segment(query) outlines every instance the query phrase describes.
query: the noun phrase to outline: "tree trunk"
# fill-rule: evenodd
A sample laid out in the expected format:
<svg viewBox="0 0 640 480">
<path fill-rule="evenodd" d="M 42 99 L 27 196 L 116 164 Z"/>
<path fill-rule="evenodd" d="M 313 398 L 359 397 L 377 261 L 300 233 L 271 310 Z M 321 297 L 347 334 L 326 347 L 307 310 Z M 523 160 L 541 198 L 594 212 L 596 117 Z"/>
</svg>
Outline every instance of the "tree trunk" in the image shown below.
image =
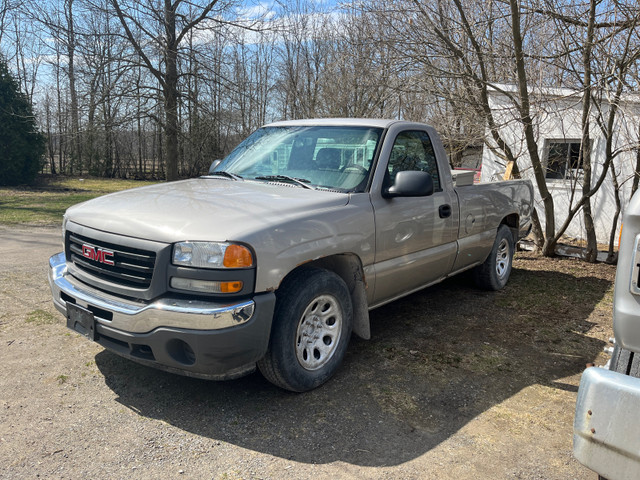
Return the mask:
<svg viewBox="0 0 640 480">
<path fill-rule="evenodd" d="M 583 51 L 584 85 L 582 117 L 582 136 L 580 150 L 580 158 L 583 171 L 583 180 L 582 191 L 583 195 L 586 199 L 583 206 L 583 216 L 587 239 L 587 243 L 584 255 L 585 262 L 595 263 L 597 259 L 597 240 L 591 206 L 590 196 L 592 175 L 591 160 L 590 124 L 591 106 L 591 54 L 594 38 L 594 29 L 596 10 L 596 0 L 590 0 L 590 4 L 589 21 L 587 29 L 587 37 Z"/>
<path fill-rule="evenodd" d="M 617 261 L 617 252 L 614 252 L 615 236 L 617 229 L 618 220 L 620 216 L 621 210 L 620 187 L 617 178 L 617 174 L 613 163 L 611 166 L 611 174 L 614 187 L 614 196 L 616 204 L 616 209 L 612 223 L 610 232 L 608 250 L 608 254 L 606 259 L 606 263 L 611 264 L 615 264 Z"/>
<path fill-rule="evenodd" d="M 518 0 L 510 0 L 512 27 L 517 78 L 520 97 L 520 112 L 521 120 L 524 130 L 527 148 L 531 159 L 537 186 L 544 204 L 545 222 L 545 237 L 542 249 L 543 256 L 554 256 L 556 244 L 555 238 L 555 215 L 553 198 L 547 187 L 544 169 L 538 153 L 538 148 L 531 115 L 527 78 L 525 68 L 523 46 L 523 40 L 520 28 L 520 9 Z"/>
<path fill-rule="evenodd" d="M 178 85 L 177 62 L 176 25 L 176 12 L 170 0 L 165 0 L 164 17 L 167 44 L 165 54 L 166 69 L 164 76 L 165 83 L 163 88 L 165 111 L 165 142 L 166 164 L 166 179 L 171 182 L 178 179 L 178 131 L 179 126 L 178 119 Z"/>
<path fill-rule="evenodd" d="M 631 193 L 632 196 L 638 189 L 640 181 L 640 148 L 636 148 L 636 162 L 635 166 L 633 179 Z M 640 123 L 638 126 L 638 137 L 640 140 Z"/>
<path fill-rule="evenodd" d="M 74 29 L 73 6 L 74 0 L 66 0 L 65 14 L 67 17 L 67 44 L 68 66 L 69 91 L 71 103 L 71 124 L 72 146 L 72 169 L 76 166 L 77 173 L 81 174 L 83 169 L 81 149 L 82 145 L 79 128 L 79 117 L 78 98 L 76 85 L 75 64 L 75 34 Z"/>
</svg>

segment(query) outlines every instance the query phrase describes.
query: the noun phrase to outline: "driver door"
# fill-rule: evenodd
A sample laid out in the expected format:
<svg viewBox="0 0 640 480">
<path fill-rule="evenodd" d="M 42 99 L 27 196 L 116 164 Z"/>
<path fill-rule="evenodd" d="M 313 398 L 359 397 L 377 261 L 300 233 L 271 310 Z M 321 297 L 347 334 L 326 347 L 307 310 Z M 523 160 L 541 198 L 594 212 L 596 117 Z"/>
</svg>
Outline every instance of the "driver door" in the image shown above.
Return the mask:
<svg viewBox="0 0 640 480">
<path fill-rule="evenodd" d="M 388 159 L 381 187 L 371 196 L 374 209 L 376 229 L 375 282 L 373 305 L 381 304 L 440 280 L 451 271 L 457 251 L 457 197 L 452 189 L 443 188 L 442 177 L 431 140 L 427 131 L 416 129 L 400 131 L 396 134 Z M 398 172 L 405 170 L 418 170 L 427 172 L 433 177 L 434 193 L 430 196 L 383 198 L 382 191 L 392 185 Z"/>
</svg>

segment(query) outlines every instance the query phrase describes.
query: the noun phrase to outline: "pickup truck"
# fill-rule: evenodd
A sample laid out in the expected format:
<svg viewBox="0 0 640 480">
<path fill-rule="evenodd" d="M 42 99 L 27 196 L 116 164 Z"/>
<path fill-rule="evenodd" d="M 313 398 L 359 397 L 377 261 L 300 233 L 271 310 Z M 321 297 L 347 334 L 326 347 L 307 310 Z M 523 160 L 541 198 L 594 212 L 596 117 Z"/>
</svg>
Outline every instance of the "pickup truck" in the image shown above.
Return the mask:
<svg viewBox="0 0 640 480">
<path fill-rule="evenodd" d="M 290 391 L 305 391 L 317 387 L 334 375 L 342 360 L 352 333 L 370 339 L 369 311 L 470 268 L 480 288 L 500 290 L 509 279 L 516 241 L 530 231 L 533 194 L 531 182 L 523 180 L 473 185 L 473 172 L 452 172 L 438 133 L 429 125 L 392 120 L 328 119 L 279 122 L 261 127 L 242 142 L 222 161 L 214 161 L 207 176 L 113 193 L 69 208 L 63 220 L 64 251 L 50 258 L 49 280 L 56 308 L 67 318 L 67 326 L 114 352 L 135 361 L 180 374 L 213 380 L 239 377 L 258 368 L 269 381 Z"/>
<path fill-rule="evenodd" d="M 614 290 L 613 322 L 615 342 L 612 357 L 605 368 L 590 367 L 583 372 L 579 387 L 574 422 L 574 455 L 581 463 L 598 473 L 601 479 L 618 480 L 640 479 L 640 419 L 638 413 L 640 403 L 640 191 L 632 197 L 624 216 Z"/>
</svg>

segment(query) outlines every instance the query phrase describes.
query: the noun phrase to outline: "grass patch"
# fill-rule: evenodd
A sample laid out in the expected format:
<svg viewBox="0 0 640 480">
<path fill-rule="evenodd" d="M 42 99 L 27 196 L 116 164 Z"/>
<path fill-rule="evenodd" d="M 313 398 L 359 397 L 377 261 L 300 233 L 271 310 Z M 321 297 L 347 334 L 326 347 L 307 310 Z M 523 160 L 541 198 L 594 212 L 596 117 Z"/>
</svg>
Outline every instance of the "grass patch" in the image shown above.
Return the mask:
<svg viewBox="0 0 640 480">
<path fill-rule="evenodd" d="M 128 189 L 152 184 L 158 182 L 127 180 L 103 179 L 88 179 L 61 177 L 41 177 L 36 185 L 31 187 L 0 187 L 0 223 L 5 225 L 32 224 L 44 225 L 49 224 L 59 224 L 66 209 L 75 204 L 106 194 Z"/>
<path fill-rule="evenodd" d="M 44 310 L 39 309 L 28 313 L 26 321 L 28 323 L 32 323 L 36 325 L 44 325 L 57 323 L 57 316 L 49 312 Z"/>
</svg>

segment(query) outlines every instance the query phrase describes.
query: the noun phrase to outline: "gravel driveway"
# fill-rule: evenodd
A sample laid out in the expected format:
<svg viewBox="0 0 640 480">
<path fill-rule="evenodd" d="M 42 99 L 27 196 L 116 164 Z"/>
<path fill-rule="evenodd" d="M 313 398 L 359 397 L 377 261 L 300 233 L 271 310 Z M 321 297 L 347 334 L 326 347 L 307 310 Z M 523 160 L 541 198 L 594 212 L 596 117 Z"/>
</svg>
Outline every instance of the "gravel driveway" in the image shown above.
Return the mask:
<svg viewBox="0 0 640 480">
<path fill-rule="evenodd" d="M 572 416 L 580 374 L 587 361 L 605 361 L 600 353 L 611 332 L 609 294 L 615 268 L 603 265 L 582 267 L 580 262 L 549 260 L 518 253 L 512 282 L 502 293 L 479 292 L 465 279 L 452 280 L 372 312 L 372 341 L 352 340 L 344 366 L 332 381 L 311 393 L 291 394 L 269 384 L 257 373 L 233 382 L 209 382 L 160 372 L 120 358 L 66 329 L 64 319 L 52 306 L 46 277 L 48 256 L 61 250 L 60 229 L 44 227 L 0 228 L 0 478 L 116 478 L 303 479 L 495 479 L 506 478 L 543 479 L 596 478 L 571 456 Z M 557 293 L 563 298 L 543 312 L 520 293 L 542 282 L 557 282 L 590 290 L 576 299 L 569 290 Z"/>
</svg>

